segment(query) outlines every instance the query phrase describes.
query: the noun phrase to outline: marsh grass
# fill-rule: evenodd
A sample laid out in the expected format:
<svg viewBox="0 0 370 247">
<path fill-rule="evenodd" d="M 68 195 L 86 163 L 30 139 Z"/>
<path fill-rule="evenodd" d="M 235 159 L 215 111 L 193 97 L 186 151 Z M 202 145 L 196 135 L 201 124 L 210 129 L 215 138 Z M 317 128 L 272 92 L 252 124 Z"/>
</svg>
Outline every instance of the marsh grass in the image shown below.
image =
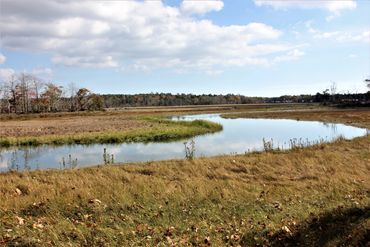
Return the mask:
<svg viewBox="0 0 370 247">
<path fill-rule="evenodd" d="M 264 152 L 188 160 L 177 160 L 94 167 L 74 170 L 52 171 L 11 172 L 0 175 L 0 245 L 11 246 L 151 246 L 200 246 L 204 245 L 223 246 L 294 246 L 298 244 L 302 246 L 366 246 L 370 227 L 370 182 L 369 177 L 370 165 L 370 135 L 351 140 L 339 139 L 334 142 L 279 152 Z M 346 122 L 353 121 L 354 125 L 370 127 L 369 112 L 354 113 L 346 112 L 339 118 Z M 339 115 L 328 112 L 329 117 L 320 112 L 327 119 L 335 118 Z"/>
<path fill-rule="evenodd" d="M 165 119 L 152 118 L 148 118 L 145 120 L 152 123 L 154 127 L 127 131 L 110 131 L 90 133 L 84 133 L 69 135 L 56 135 L 38 136 L 10 137 L 4 137 L 0 138 L 0 147 L 19 146 L 34 146 L 46 144 L 56 145 L 71 144 L 82 144 L 105 143 L 141 142 L 163 142 L 184 139 L 198 135 L 216 132 L 222 130 L 222 126 L 219 124 L 204 120 L 184 121 L 173 121 Z"/>
<path fill-rule="evenodd" d="M 72 155 L 70 154 L 69 153 L 67 161 L 64 157 L 62 157 L 62 161 L 60 163 L 61 169 L 74 169 L 78 167 L 78 159 L 76 158 L 72 158 Z"/>
<path fill-rule="evenodd" d="M 262 140 L 262 151 L 265 152 L 274 152 L 290 150 L 296 150 L 303 149 L 310 146 L 318 146 L 326 143 L 333 142 L 337 142 L 341 141 L 346 140 L 344 136 L 340 135 L 339 136 L 330 140 L 328 139 L 320 138 L 317 140 L 313 140 L 311 141 L 307 139 L 299 138 L 295 138 L 289 139 L 288 143 L 284 143 L 280 145 L 275 143 L 273 139 L 268 140 L 264 138 Z M 255 152 L 259 152 L 257 151 L 252 151 Z M 246 152 L 246 154 L 248 153 L 250 152 Z"/>
<path fill-rule="evenodd" d="M 106 148 L 104 148 L 103 151 L 103 161 L 105 165 L 110 164 L 114 164 L 114 154 L 111 154 L 107 152 Z"/>
<path fill-rule="evenodd" d="M 202 245 L 206 240 L 215 246 L 236 245 L 249 246 L 258 244 L 265 245 L 277 239 L 268 237 L 276 233 L 281 237 L 297 236 L 308 218 L 319 217 L 324 213 L 335 212 L 338 207 L 345 209 L 357 208 L 362 211 L 370 204 L 368 175 L 370 154 L 369 146 L 370 140 L 368 136 L 349 141 L 339 140 L 335 143 L 276 153 L 266 152 L 247 155 L 225 156 L 210 158 L 198 158 L 191 161 L 179 160 L 133 164 L 121 166 L 105 166 L 83 169 L 59 171 L 40 171 L 0 174 L 0 242 L 9 245 L 24 244 L 41 246 L 45 243 L 60 246 L 78 245 L 89 246 L 172 245 Z M 353 231 L 347 234 L 354 236 L 363 232 L 369 219 L 363 216 L 363 221 L 351 224 Z M 346 239 L 348 235 L 335 236 L 334 229 L 331 237 L 335 240 Z M 17 193 L 16 188 L 27 188 L 27 193 Z M 313 234 L 308 236 L 313 239 L 319 235 Z M 293 233 L 286 232 L 286 228 Z"/>
</svg>

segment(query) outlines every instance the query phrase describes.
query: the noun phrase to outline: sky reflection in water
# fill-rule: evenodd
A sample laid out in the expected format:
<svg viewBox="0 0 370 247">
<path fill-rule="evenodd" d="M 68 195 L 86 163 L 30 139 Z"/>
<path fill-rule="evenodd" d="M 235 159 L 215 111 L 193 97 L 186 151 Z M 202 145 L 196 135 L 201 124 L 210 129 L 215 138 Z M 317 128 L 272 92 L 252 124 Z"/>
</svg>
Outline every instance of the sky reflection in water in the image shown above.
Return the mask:
<svg viewBox="0 0 370 247">
<path fill-rule="evenodd" d="M 289 148 L 289 141 L 294 138 L 301 139 L 305 142 L 316 142 L 322 139 L 330 141 L 341 135 L 347 139 L 365 135 L 368 130 L 340 124 L 330 124 L 319 122 L 287 120 L 279 119 L 223 119 L 217 114 L 203 114 L 175 117 L 172 119 L 185 120 L 204 119 L 219 123 L 223 125 L 223 131 L 213 134 L 204 135 L 193 138 L 195 142 L 195 154 L 197 157 L 204 156 L 212 156 L 225 154 L 244 153 L 248 151 L 261 150 L 263 146 L 262 139 L 270 140 L 272 139 L 275 146 Z M 103 149 L 106 148 L 108 153 L 114 155 L 115 162 L 140 162 L 171 159 L 182 159 L 185 157 L 184 142 L 190 140 L 182 140 L 168 143 L 134 143 L 112 144 L 74 145 L 28 147 L 16 147 L 0 150 L 0 171 L 3 172 L 11 169 L 18 170 L 25 170 L 54 168 L 59 169 L 63 168 L 62 161 L 64 157 L 66 166 L 69 166 L 69 154 L 72 160 L 77 159 L 77 167 L 89 166 L 99 164 L 103 164 Z"/>
</svg>

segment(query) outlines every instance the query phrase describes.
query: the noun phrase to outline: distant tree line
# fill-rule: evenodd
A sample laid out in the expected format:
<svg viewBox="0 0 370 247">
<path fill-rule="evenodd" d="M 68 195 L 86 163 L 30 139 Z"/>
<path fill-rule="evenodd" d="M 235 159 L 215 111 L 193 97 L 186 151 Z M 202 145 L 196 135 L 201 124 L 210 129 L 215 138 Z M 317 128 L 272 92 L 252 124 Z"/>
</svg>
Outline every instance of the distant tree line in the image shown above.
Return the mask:
<svg viewBox="0 0 370 247">
<path fill-rule="evenodd" d="M 369 104 L 370 98 L 370 92 L 362 94 L 330 94 L 325 91 L 322 93 L 318 93 L 315 95 L 286 95 L 278 97 L 250 97 L 239 95 L 230 94 L 224 95 L 219 95 L 205 94 L 201 95 L 185 94 L 152 93 L 148 94 L 139 94 L 131 95 L 117 94 L 101 95 L 104 99 L 104 106 L 107 108 L 115 108 L 135 106 L 171 106 L 194 105 L 234 104 L 250 104 L 273 103 L 311 103 L 334 104 L 344 104 L 348 103 L 365 104 Z"/>
<path fill-rule="evenodd" d="M 5 81 L 0 84 L 0 113 L 35 113 L 48 112 L 101 110 L 105 108 L 135 107 L 142 106 L 170 106 L 193 105 L 235 104 L 277 103 L 316 103 L 342 105 L 357 106 L 363 105 L 370 106 L 370 91 L 362 94 L 340 94 L 336 92 L 336 84 L 332 83 L 329 89 L 327 89 L 314 95 L 285 95 L 278 97 L 249 97 L 241 95 L 229 94 L 224 95 L 206 94 L 200 95 L 186 94 L 155 93 L 130 95 L 122 94 L 112 94 L 98 95 L 85 88 L 78 88 L 72 83 L 66 88 L 51 82 L 46 82 L 31 74 L 21 73 L 15 74 Z M 369 81 L 365 81 L 366 85 L 370 88 Z"/>
<path fill-rule="evenodd" d="M 70 84 L 67 89 L 66 89 L 61 86 L 51 82 L 45 82 L 32 74 L 22 73 L 12 75 L 7 81 L 0 82 L 0 113 L 34 113 L 49 112 L 72 111 L 99 110 L 104 108 L 104 98 L 96 94 L 85 88 L 76 88 L 75 84 Z"/>
<path fill-rule="evenodd" d="M 154 93 L 150 93 L 148 94 L 137 94 L 133 95 L 115 94 L 102 95 L 105 103 L 105 107 L 118 107 L 141 106 L 171 106 L 194 105 L 201 105 L 224 104 L 240 104 L 259 103 L 263 103 L 264 99 L 261 97 L 248 97 L 240 95 L 229 94 L 225 95 L 219 95 L 205 94 L 201 95 L 187 94 Z"/>
</svg>

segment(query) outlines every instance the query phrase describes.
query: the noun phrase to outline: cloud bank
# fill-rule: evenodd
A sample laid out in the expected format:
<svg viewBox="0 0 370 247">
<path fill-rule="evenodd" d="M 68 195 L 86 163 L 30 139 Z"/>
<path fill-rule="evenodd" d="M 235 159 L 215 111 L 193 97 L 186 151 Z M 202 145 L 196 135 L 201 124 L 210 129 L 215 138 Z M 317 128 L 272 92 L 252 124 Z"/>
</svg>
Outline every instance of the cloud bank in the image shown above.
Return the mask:
<svg viewBox="0 0 370 247">
<path fill-rule="evenodd" d="M 143 70 L 161 68 L 173 68 L 181 70 L 190 70 L 195 68 L 206 71 L 211 71 L 216 68 L 228 66 L 269 65 L 276 58 L 296 53 L 297 47 L 284 43 L 279 40 L 283 33 L 271 26 L 261 23 L 249 23 L 245 25 L 233 25 L 221 26 L 201 17 L 196 18 L 192 14 L 201 15 L 211 11 L 220 11 L 223 7 L 223 1 L 183 1 L 179 7 L 170 7 L 159 1 L 108 1 L 34 0 L 31 5 L 28 0 L 2 0 L 2 13 L 0 17 L 0 28 L 2 32 L 2 45 L 5 49 L 44 52 L 50 54 L 53 63 L 68 66 L 77 66 L 82 67 L 132 69 Z"/>
<path fill-rule="evenodd" d="M 344 10 L 353 10 L 358 6 L 354 0 L 319 0 L 321 1 L 313 0 L 303 0 L 305 1 L 299 0 L 253 0 L 257 6 L 270 6 L 276 9 L 300 8 L 305 9 L 324 9 L 336 14 L 338 14 Z"/>
</svg>

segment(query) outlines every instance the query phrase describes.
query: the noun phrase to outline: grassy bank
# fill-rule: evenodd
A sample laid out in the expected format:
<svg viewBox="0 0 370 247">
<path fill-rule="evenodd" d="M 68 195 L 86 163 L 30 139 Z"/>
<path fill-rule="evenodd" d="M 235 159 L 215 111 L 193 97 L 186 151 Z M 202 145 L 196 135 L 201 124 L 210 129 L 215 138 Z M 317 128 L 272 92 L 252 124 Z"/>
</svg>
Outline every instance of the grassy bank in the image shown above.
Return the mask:
<svg viewBox="0 0 370 247">
<path fill-rule="evenodd" d="M 260 118 L 283 119 L 289 119 L 311 121 L 316 121 L 336 123 L 342 123 L 359 127 L 368 128 L 370 129 L 370 109 L 351 109 L 345 110 L 334 108 L 329 109 L 321 108 L 323 109 L 303 110 L 300 109 L 292 111 L 290 110 L 286 110 L 268 111 L 270 112 L 262 111 L 250 111 L 227 113 L 220 115 L 225 118 Z"/>
<path fill-rule="evenodd" d="M 275 246 L 334 246 L 342 245 L 365 246 L 369 242 L 370 222 L 370 135 L 349 141 L 341 139 L 334 143 L 318 145 L 302 149 L 280 152 L 255 153 L 246 155 L 226 156 L 195 159 L 191 161 L 177 160 L 115 166 L 103 166 L 76 170 L 54 171 L 40 171 L 0 174 L 0 245 L 15 246 L 160 246 L 172 245 L 183 246 L 193 245 L 198 246 L 252 246 L 256 245 Z M 339 119 L 343 122 L 352 121 L 354 125 L 370 128 L 369 112 L 346 111 L 341 113 L 324 112 L 316 113 L 329 120 Z M 271 113 L 290 118 L 292 113 Z M 308 112 L 295 114 L 302 119 Z"/>
<path fill-rule="evenodd" d="M 141 142 L 164 141 L 168 141 L 181 139 L 203 134 L 216 132 L 222 130 L 222 126 L 219 124 L 204 120 L 184 121 L 174 121 L 161 119 L 147 118 L 145 121 L 150 123 L 149 128 L 141 128 L 130 130 L 124 130 L 120 131 L 114 130 L 110 130 L 102 132 L 83 132 L 75 134 L 44 135 L 38 136 L 1 137 L 0 138 L 0 146 L 7 147 L 7 146 L 24 145 L 34 145 L 51 144 L 55 145 L 68 144 L 80 144 L 103 143 Z"/>
</svg>

